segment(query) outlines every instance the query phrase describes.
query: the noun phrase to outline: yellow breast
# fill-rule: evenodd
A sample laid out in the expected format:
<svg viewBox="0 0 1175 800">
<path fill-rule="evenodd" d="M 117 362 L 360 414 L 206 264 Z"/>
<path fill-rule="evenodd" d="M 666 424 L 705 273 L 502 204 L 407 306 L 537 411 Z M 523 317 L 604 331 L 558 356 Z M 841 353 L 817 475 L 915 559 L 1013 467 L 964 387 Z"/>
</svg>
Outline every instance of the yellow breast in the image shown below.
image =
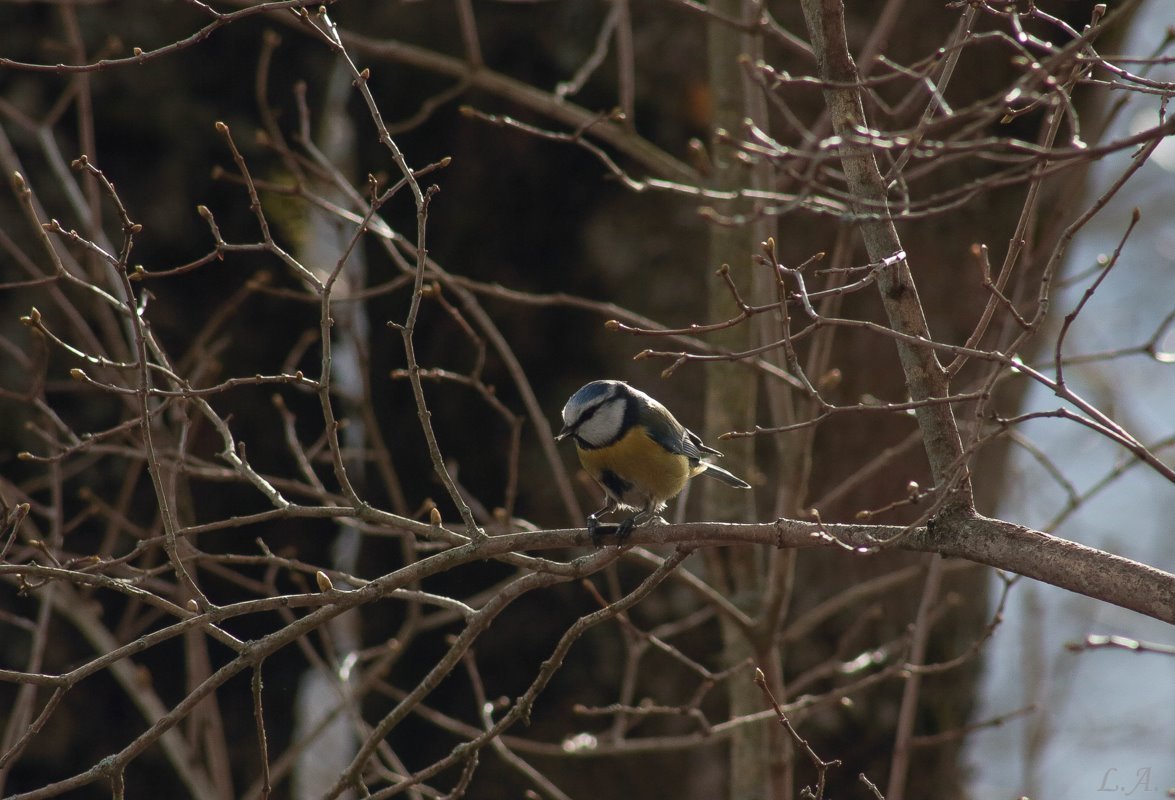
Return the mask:
<svg viewBox="0 0 1175 800">
<path fill-rule="evenodd" d="M 635 426 L 626 435 L 610 446 L 594 449 L 577 448 L 580 461 L 587 472 L 598 481 L 605 470 L 610 471 L 633 487 L 620 501 L 633 506 L 659 505 L 676 496 L 691 476 L 689 460 L 684 456 L 670 452 L 648 437 L 642 426 Z"/>
</svg>

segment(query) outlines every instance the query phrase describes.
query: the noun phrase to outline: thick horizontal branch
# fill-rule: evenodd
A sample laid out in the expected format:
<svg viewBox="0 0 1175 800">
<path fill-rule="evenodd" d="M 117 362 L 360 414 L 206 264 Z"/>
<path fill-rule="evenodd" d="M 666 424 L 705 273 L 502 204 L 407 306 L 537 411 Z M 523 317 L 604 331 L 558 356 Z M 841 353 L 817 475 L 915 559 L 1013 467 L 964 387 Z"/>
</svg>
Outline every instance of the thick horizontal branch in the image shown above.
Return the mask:
<svg viewBox="0 0 1175 800">
<path fill-rule="evenodd" d="M 734 524 L 722 523 L 694 523 L 637 528 L 627 541 L 635 545 L 691 544 L 701 546 L 748 544 L 764 544 L 784 548 L 835 546 L 860 552 L 859 558 L 881 549 L 897 549 L 960 558 L 1031 578 L 1175 625 L 1175 574 L 1132 560 L 1005 521 L 979 516 L 959 516 L 931 526 L 907 530 L 900 526 L 825 524 L 783 519 L 773 523 Z M 586 530 L 515 534 L 491 539 L 499 547 L 517 536 L 520 549 L 539 549 L 566 544 L 569 534 L 574 544 L 590 544 Z M 892 544 L 878 544 L 893 538 Z"/>
<path fill-rule="evenodd" d="M 640 527 L 632 532 L 626 543 L 645 546 L 668 545 L 710 546 L 765 545 L 782 548 L 837 547 L 847 551 L 845 557 L 864 557 L 884 549 L 932 553 L 971 561 L 1044 582 L 1175 625 L 1175 574 L 1133 560 L 1001 520 L 975 515 L 953 515 L 931 526 L 908 529 L 897 525 L 835 524 L 783 519 L 768 523 L 724 523 L 704 522 Z M 523 553 L 592 545 L 586 529 L 558 529 L 497 535 L 475 542 L 438 526 L 454 546 L 412 565 L 411 573 L 436 574 L 469 562 L 502 557 L 527 569 L 576 576 L 591 574 L 593 553 L 567 563 L 519 555 Z M 403 569 L 373 581 L 365 588 L 374 600 L 405 581 Z M 361 517 L 385 516 L 369 508 Z M 10 565 L 7 569 L 19 573 L 21 565 Z M 352 597 L 350 605 L 364 602 L 358 597 Z"/>
</svg>

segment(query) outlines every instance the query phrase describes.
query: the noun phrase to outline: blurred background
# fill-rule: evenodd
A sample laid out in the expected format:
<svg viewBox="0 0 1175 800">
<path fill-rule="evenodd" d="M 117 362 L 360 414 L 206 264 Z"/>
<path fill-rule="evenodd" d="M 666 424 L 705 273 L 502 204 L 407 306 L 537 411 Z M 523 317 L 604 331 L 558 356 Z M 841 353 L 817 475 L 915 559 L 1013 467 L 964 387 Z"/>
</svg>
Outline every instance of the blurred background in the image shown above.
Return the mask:
<svg viewBox="0 0 1175 800">
<path fill-rule="evenodd" d="M 422 367 L 478 378 L 425 383 L 441 448 L 462 487 L 492 521 L 547 527 L 581 526 L 582 518 L 559 492 L 514 370 L 521 369 L 551 426 L 569 394 L 591 379 L 620 378 L 652 393 L 731 456 L 727 465 L 757 484 L 751 506 L 725 516 L 764 520 L 818 506 L 826 522 L 897 504 L 875 521 L 909 523 L 925 509 L 900 502 L 911 482 L 932 485 L 910 415 L 843 414 L 803 431 L 720 444 L 703 387 L 729 380 L 721 365 L 689 363 L 662 377 L 671 360 L 632 357 L 644 349 L 682 350 L 682 343 L 606 331 L 608 318 L 678 328 L 721 320 L 723 259 L 754 305 L 774 300 L 752 243 L 716 259 L 715 228 L 698 208 L 718 205 L 678 191 L 632 191 L 587 148 L 485 119 L 503 115 L 557 134 L 575 133 L 559 102 L 605 117 L 619 104 L 630 111 L 605 149 L 634 180 L 710 177 L 707 164 L 726 157 L 714 129 L 721 102 L 707 68 L 707 22 L 689 2 L 343 2 L 330 8 L 399 148 L 414 168 L 452 158 L 422 180 L 440 187 L 428 210 L 428 255 L 477 299 L 507 349 L 499 349 L 452 289 L 422 304 L 415 346 Z M 0 66 L 0 155 L 6 175 L 20 170 L 50 217 L 93 238 L 102 229 L 117 242 L 118 219 L 92 186 L 81 197 L 66 164 L 83 152 L 113 181 L 132 219 L 143 226 L 130 262 L 155 273 L 195 262 L 214 248 L 202 204 L 227 242 L 258 242 L 258 226 L 225 139 L 213 125 L 225 121 L 254 178 L 275 238 L 313 271 L 329 271 L 354 229 L 281 190 L 301 180 L 317 195 L 348 206 L 347 194 L 285 152 L 306 153 L 301 102 L 312 141 L 361 192 L 369 173 L 386 183 L 400 177 L 337 55 L 285 10 L 242 17 L 189 41 L 210 20 L 197 4 L 144 2 L 0 2 L 0 57 L 39 64 L 76 63 L 186 42 L 150 62 L 75 75 Z M 907 797 L 1099 798 L 1112 785 L 1175 788 L 1175 659 L 1118 650 L 1072 653 L 1064 645 L 1093 632 L 1170 642 L 1170 626 L 1022 579 L 1008 591 L 1005 618 L 978 656 L 925 679 L 916 732 L 928 736 L 1015 713 L 1008 721 L 914 748 Z M 9 358 L 0 359 L 0 473 L 10 503 L 23 491 L 72 520 L 61 552 L 124 554 L 158 525 L 149 482 L 133 457 L 97 450 L 54 479 L 16 453 L 43 451 L 54 413 L 77 431 L 101 430 L 126 418 L 123 400 L 68 380 L 75 360 L 49 347 L 43 390 L 54 412 L 32 402 L 27 364 L 40 347 L 17 319 L 36 305 L 54 325 L 70 325 L 56 286 L 36 282 L 47 261 L 15 191 L 0 196 L 0 330 Z M 1020 440 L 985 446 L 972 469 L 980 511 L 1172 570 L 1175 554 L 1166 515 L 1175 505 L 1172 486 L 1091 431 L 1047 418 L 1017 427 Z M 337 306 L 339 386 L 356 453 L 377 438 L 390 452 L 396 478 L 360 457 L 354 474 L 368 503 L 423 520 L 434 503 L 446 521 L 458 516 L 434 477 L 408 382 L 401 336 L 384 323 L 404 321 L 412 287 L 382 241 L 365 237 L 349 261 Z M 145 282 L 146 314 L 158 339 L 206 386 L 233 376 L 318 370 L 318 302 L 281 262 L 261 252 L 233 252 L 190 271 Z M 1090 286 L 1090 269 L 1117 246 L 1136 206 L 1143 214 L 1119 260 L 1067 337 L 1066 354 L 1101 353 L 1154 341 L 1159 353 L 1174 353 L 1175 243 L 1170 140 L 1071 243 L 1048 329 L 1021 357 L 1047 365 L 1060 321 Z M 721 797 L 731 783 L 724 743 L 595 758 L 560 751 L 577 731 L 607 739 L 608 723 L 572 711 L 615 701 L 629 644 L 615 628 L 590 632 L 552 683 L 523 736 L 552 746 L 529 755 L 569 796 Z M 867 558 L 815 550 L 794 554 L 787 624 L 801 622 L 849 587 L 899 572 L 908 577 L 799 631 L 780 657 L 783 683 L 815 695 L 847 684 L 859 655 L 890 659 L 916 614 L 926 559 L 891 552 Z M 898 223 L 933 334 L 941 341 L 964 342 L 987 301 L 971 246 L 986 243 L 998 267 L 1022 213 L 1023 181 L 985 185 L 962 203 L 941 202 Z M 89 767 L 144 727 L 115 681 L 101 673 L 70 694 L 7 775 L 1 794 L 28 790 Z M 830 776 L 830 796 L 867 796 L 855 776 L 862 771 L 884 788 L 903 683 L 893 679 L 805 716 L 801 729 L 821 755 L 847 765 Z M 478 642 L 477 655 L 489 697 L 517 697 L 570 622 L 599 606 L 580 586 L 564 585 L 522 600 Z M 401 540 L 338 530 L 329 520 L 290 519 L 200 536 L 204 552 L 254 552 L 257 537 L 282 556 L 374 578 L 405 562 Z M 1141 354 L 1073 366 L 1068 379 L 1170 461 L 1172 364 Z M 215 397 L 255 466 L 271 475 L 297 474 L 271 394 L 279 393 L 307 444 L 323 435 L 317 398 L 292 387 L 249 386 Z M 1049 178 L 1032 219 L 1013 299 L 1028 304 L 1062 229 L 1125 170 L 1129 148 Z M 827 399 L 842 405 L 906 400 L 892 342 L 845 328 L 808 357 Z M 881 25 L 886 63 L 915 64 L 951 36 L 961 11 L 945 4 L 889 3 L 847 8 L 850 45 L 858 54 Z M 1004 588 L 988 569 L 951 565 L 927 659 L 946 662 L 984 634 Z M 777 240 L 779 261 L 794 267 L 821 251 L 838 268 L 867 262 L 852 218 L 795 207 L 755 224 Z M 1097 42 L 1102 52 L 1165 57 L 1147 76 L 1170 83 L 1170 6 L 1141 2 Z M 948 97 L 958 109 L 1001 94 L 1025 68 L 994 37 L 964 51 Z M 1154 126 L 1161 93 L 1122 98 L 1099 86 L 1074 92 L 1089 143 Z M 309 658 L 291 647 L 267 661 L 266 692 L 275 753 L 291 741 Z M 456 626 L 437 623 L 362 701 L 365 718 L 377 719 L 434 664 Z M 220 696 L 237 795 L 254 796 L 257 766 L 247 681 L 239 677 Z M 798 81 L 764 93 L 777 141 L 798 148 L 822 123 L 819 87 Z M 193 477 L 188 502 L 196 523 L 262 511 L 268 504 L 249 487 Z M 931 198 L 994 174 L 999 164 L 945 159 L 909 170 L 912 195 Z M 446 755 L 461 736 L 413 716 L 388 739 L 412 769 Z M 184 641 L 172 641 L 135 660 L 167 704 L 190 690 Z M 393 637 L 404 621 L 394 606 L 334 630 L 341 652 L 367 653 Z M 695 687 L 690 673 L 653 659 L 636 677 L 635 695 L 672 706 Z M 118 641 L 132 641 L 160 620 L 120 598 L 86 592 Z M 502 564 L 479 564 L 428 583 L 435 593 L 474 598 L 511 574 Z M 53 622 L 43 670 L 60 673 L 94 657 L 67 618 Z M 127 775 L 128 795 L 181 791 L 161 754 L 149 750 Z M 709 619 L 674 644 L 714 671 L 728 665 L 719 622 Z M 787 424 L 782 382 L 757 374 L 748 385 L 756 425 Z M 520 797 L 530 784 L 487 755 L 470 797 Z M 688 592 L 666 589 L 633 612 L 649 629 L 697 611 Z M 811 56 L 786 34 L 764 36 L 762 57 L 782 73 L 810 74 Z M 913 81 L 875 87 L 887 129 L 908 130 L 925 105 L 901 106 Z M 477 726 L 471 687 L 450 679 L 429 700 L 439 711 Z M 1059 402 L 1022 381 L 999 383 L 1000 413 L 1054 407 Z M 1032 110 L 966 133 L 1036 140 L 1045 112 Z M 14 623 L 0 639 L 0 668 L 23 669 L 33 640 Z M 845 319 L 885 319 L 872 287 L 830 309 Z M 0 584 L 4 620 L 35 619 L 39 605 L 11 583 Z M 416 209 L 403 191 L 380 212 L 394 230 L 413 240 Z M 211 570 L 201 576 L 221 603 L 252 596 L 251 588 Z M 1037 3 L 1080 32 L 1092 2 Z M 560 454 L 583 510 L 598 503 L 568 448 Z M 769 3 L 780 30 L 807 36 L 797 7 Z M 646 721 L 640 735 L 684 735 L 689 720 Z M 213 460 L 218 439 L 206 426 L 193 434 L 192 451 Z M 141 531 L 94 510 L 93 496 L 119 504 Z M 716 690 L 703 705 L 713 721 L 727 718 L 733 701 Z M 246 638 L 268 632 L 270 622 L 241 617 L 232 632 Z M 610 576 L 609 590 L 630 585 L 647 571 L 627 565 Z M 993 11 L 979 15 L 976 30 L 1009 31 L 1012 24 Z M 1024 18 L 1029 34 L 1057 37 L 1063 26 Z M 705 497 L 678 501 L 686 519 L 703 519 Z M 460 73 L 476 56 L 500 83 Z M 0 726 L 18 692 L 0 682 Z M 283 573 L 273 584 L 284 592 L 307 588 Z M 1005 319 L 990 338 L 993 348 L 1012 334 Z M 86 293 L 65 286 L 65 297 L 85 309 Z M 265 569 L 241 566 L 239 575 L 269 581 Z M 718 563 L 690 567 L 717 583 Z M 959 383 L 981 382 L 982 368 L 971 365 Z M 525 85 L 555 100 L 531 103 Z"/>
<path fill-rule="evenodd" d="M 1012 595 L 1005 624 L 987 651 L 979 713 L 993 715 L 1017 705 L 1037 704 L 1041 711 L 1016 723 L 973 736 L 967 754 L 977 771 L 973 786 L 977 796 L 1006 796 L 1018 791 L 1033 797 L 1105 797 L 1105 792 L 1168 791 L 1175 781 L 1175 713 L 1175 665 L 1170 658 L 1114 651 L 1074 653 L 1064 647 L 1092 633 L 1110 634 L 1170 643 L 1171 626 L 1033 582 L 1022 582 Z M 996 514 L 1169 570 L 1175 562 L 1175 544 L 1165 521 L 1175 500 L 1169 484 L 1144 470 L 1133 468 L 1114 448 L 1043 420 L 1029 423 L 1022 431 L 1064 466 L 1069 490 L 1042 474 L 1042 465 L 1018 449 L 1012 458 L 1006 490 Z M 1141 220 L 1123 256 L 1125 269 L 1107 280 L 1088 305 L 1090 315 L 1073 328 L 1067 344 L 1074 354 L 1125 350 L 1150 340 L 1156 333 L 1154 321 L 1170 313 L 1169 288 L 1175 288 L 1175 231 L 1170 216 L 1160 211 L 1171 201 L 1171 174 L 1175 167 L 1175 141 L 1164 141 L 1124 194 L 1114 199 L 1075 240 L 1067 259 L 1066 275 L 1080 274 L 1114 251 L 1133 208 L 1141 209 Z M 1175 389 L 1175 373 L 1170 364 L 1135 355 L 1118 361 L 1077 367 L 1068 379 L 1079 382 L 1083 394 L 1114 404 L 1146 441 L 1171 441 L 1171 418 L 1165 400 Z M 1122 46 L 1123 51 L 1154 52 L 1171 36 L 1171 15 L 1161 3 L 1144 3 Z M 1086 193 L 1091 198 L 1104 191 L 1129 161 L 1129 152 L 1105 158 L 1093 167 Z M 1127 135 L 1154 122 L 1154 108 L 1130 101 L 1111 127 L 1111 136 Z M 1056 307 L 1068 314 L 1085 289 L 1073 284 L 1057 294 Z M 1158 351 L 1169 353 L 1175 348 L 1175 331 L 1160 332 Z M 1033 389 L 1026 403 L 1046 406 L 1050 399 Z M 1158 68 L 1154 77 L 1171 81 L 1170 65 Z"/>
</svg>

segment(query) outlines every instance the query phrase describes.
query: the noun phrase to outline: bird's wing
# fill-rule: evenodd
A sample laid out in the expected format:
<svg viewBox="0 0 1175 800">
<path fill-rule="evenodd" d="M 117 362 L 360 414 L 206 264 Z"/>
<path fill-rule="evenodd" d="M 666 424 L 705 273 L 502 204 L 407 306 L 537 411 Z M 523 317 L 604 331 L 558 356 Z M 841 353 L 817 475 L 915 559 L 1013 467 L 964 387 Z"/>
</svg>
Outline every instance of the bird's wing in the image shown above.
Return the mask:
<svg viewBox="0 0 1175 800">
<path fill-rule="evenodd" d="M 721 455 L 721 453 L 703 444 L 697 435 L 680 425 L 664 407 L 654 407 L 654 413 L 648 415 L 645 424 L 648 436 L 668 451 L 676 454 L 683 455 L 692 460 L 699 460 L 708 455 Z"/>
<path fill-rule="evenodd" d="M 723 453 L 704 444 L 701 440 L 699 436 L 692 431 L 687 429 L 685 432 L 686 439 L 698 450 L 703 454 L 714 455 L 721 457 Z"/>
</svg>

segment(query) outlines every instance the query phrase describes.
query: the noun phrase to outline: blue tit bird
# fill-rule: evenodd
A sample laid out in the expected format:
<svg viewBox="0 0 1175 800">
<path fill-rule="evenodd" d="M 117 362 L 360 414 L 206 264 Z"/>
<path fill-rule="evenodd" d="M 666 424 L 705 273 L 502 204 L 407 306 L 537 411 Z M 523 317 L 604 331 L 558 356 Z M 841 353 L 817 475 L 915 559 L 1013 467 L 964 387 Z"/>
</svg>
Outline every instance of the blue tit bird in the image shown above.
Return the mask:
<svg viewBox="0 0 1175 800">
<path fill-rule="evenodd" d="M 582 467 L 605 490 L 606 506 L 587 517 L 587 528 L 595 543 L 599 543 L 599 516 L 620 509 L 636 510 L 636 514 L 622 521 L 615 532 L 621 543 L 634 527 L 652 520 L 664 507 L 666 502 L 679 494 L 689 479 L 700 474 L 709 475 L 734 488 L 748 489 L 751 485 L 729 472 L 704 459 L 708 456 L 723 456 L 720 452 L 703 444 L 700 437 L 680 424 L 663 404 L 621 381 L 602 380 L 589 383 L 574 393 L 562 410 L 563 427 L 556 440 L 573 438 Z"/>
</svg>

